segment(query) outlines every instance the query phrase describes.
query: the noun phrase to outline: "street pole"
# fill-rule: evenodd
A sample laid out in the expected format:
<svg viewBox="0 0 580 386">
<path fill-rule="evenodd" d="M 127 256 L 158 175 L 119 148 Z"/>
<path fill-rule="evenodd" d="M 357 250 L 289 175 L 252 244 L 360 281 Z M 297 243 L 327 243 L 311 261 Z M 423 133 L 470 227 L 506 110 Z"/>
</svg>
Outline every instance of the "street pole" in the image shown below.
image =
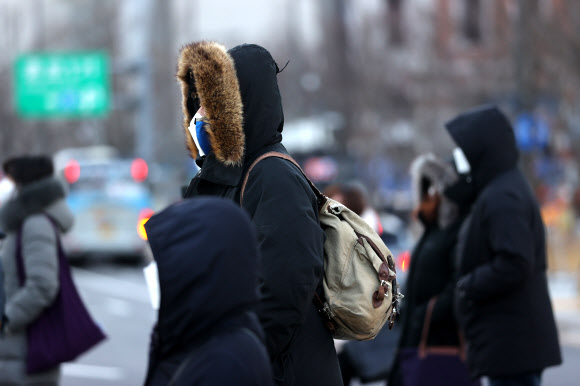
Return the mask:
<svg viewBox="0 0 580 386">
<path fill-rule="evenodd" d="M 533 108 L 534 102 L 534 82 L 533 75 L 535 63 L 535 56 L 533 50 L 533 42 L 534 36 L 532 28 L 534 22 L 537 15 L 537 0 L 518 0 L 518 17 L 516 27 L 516 44 L 514 66 L 515 64 L 516 90 L 516 111 L 520 112 L 527 111 Z"/>
<path fill-rule="evenodd" d="M 148 162 L 152 161 L 154 156 L 154 129 L 155 115 L 153 103 L 153 82 L 152 78 L 153 74 L 152 63 L 152 32 L 154 0 L 141 0 L 138 5 L 143 8 L 143 22 L 137 32 L 143 35 L 143 46 L 141 56 L 138 60 L 138 81 L 139 99 L 136 121 L 136 129 L 134 134 L 136 150 L 135 149 L 136 156 L 143 158 Z"/>
</svg>

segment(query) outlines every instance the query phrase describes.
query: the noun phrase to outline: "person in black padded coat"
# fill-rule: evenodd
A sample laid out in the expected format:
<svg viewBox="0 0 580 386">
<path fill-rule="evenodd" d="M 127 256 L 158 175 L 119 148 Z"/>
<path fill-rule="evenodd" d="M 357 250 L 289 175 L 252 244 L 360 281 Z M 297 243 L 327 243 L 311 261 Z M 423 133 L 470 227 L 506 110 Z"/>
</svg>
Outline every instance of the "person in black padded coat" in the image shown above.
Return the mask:
<svg viewBox="0 0 580 386">
<path fill-rule="evenodd" d="M 554 316 L 548 292 L 545 231 L 538 204 L 524 176 L 517 166 L 519 156 L 512 127 L 505 115 L 496 106 L 481 106 L 463 113 L 446 124 L 447 130 L 464 155 L 469 166 L 472 194 L 475 201 L 465 227 L 461 232 L 458 268 L 459 279 L 456 287 L 455 306 L 457 318 L 467 340 L 467 361 L 473 377 L 488 376 L 492 385 L 540 385 L 542 371 L 547 367 L 561 364 L 561 356 Z"/>
<path fill-rule="evenodd" d="M 423 227 L 423 232 L 412 253 L 405 291 L 405 299 L 402 310 L 402 330 L 398 348 L 417 348 L 420 342 L 428 303 L 432 298 L 437 297 L 432 313 L 427 346 L 459 346 L 459 328 L 453 314 L 453 298 L 456 278 L 455 265 L 455 253 L 458 233 L 464 217 L 465 211 L 445 195 L 445 190 L 456 182 L 458 176 L 451 164 L 447 164 L 429 153 L 419 157 L 413 162 L 411 170 L 417 217 Z M 398 360 L 396 360 L 390 375 L 389 385 L 402 385 L 401 372 Z"/>
<path fill-rule="evenodd" d="M 323 269 L 323 250 L 325 235 L 319 224 L 317 198 L 300 170 L 289 161 L 279 158 L 267 158 L 257 164 L 252 170 L 247 181 L 242 205 L 256 228 L 261 259 L 260 296 L 257 313 L 266 336 L 266 345 L 272 364 L 275 382 L 280 385 L 315 386 L 334 386 L 343 384 L 332 337 L 313 302 L 314 293 L 321 288 Z M 281 97 L 277 82 L 278 66 L 268 51 L 262 47 L 251 44 L 240 45 L 227 51 L 223 46 L 212 42 L 199 42 L 186 45 L 182 50 L 178 63 L 178 74 L 183 96 L 184 128 L 188 150 L 201 168 L 188 187 L 185 197 L 214 196 L 230 199 L 239 205 L 241 188 L 248 168 L 261 155 L 273 151 L 288 154 L 282 143 L 284 119 Z M 197 116 L 194 127 L 191 121 Z"/>
<path fill-rule="evenodd" d="M 264 335 L 255 312 L 258 301 L 258 254 L 256 235 L 247 215 L 232 203 L 222 199 L 212 198 L 197 198 L 178 203 L 153 216 L 146 224 L 148 238 L 158 270 L 160 289 L 160 304 L 157 323 L 152 336 L 149 367 L 145 386 L 189 386 L 195 385 L 212 386 L 229 385 L 252 386 L 273 386 L 270 364 L 264 342 Z"/>
</svg>

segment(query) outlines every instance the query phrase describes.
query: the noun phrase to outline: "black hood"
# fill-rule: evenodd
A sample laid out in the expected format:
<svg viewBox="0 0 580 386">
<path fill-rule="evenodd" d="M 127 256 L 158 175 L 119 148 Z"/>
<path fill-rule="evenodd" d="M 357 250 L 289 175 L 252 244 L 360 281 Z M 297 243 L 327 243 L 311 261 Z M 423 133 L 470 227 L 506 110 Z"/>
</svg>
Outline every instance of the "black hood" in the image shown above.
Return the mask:
<svg viewBox="0 0 580 386">
<path fill-rule="evenodd" d="M 475 108 L 459 115 L 446 124 L 446 128 L 455 142 L 463 151 L 471 166 L 471 174 L 477 191 L 481 192 L 488 183 L 498 175 L 517 166 L 519 154 L 517 148 L 513 129 L 507 118 L 497 107 L 488 105 Z"/>
<path fill-rule="evenodd" d="M 246 142 L 246 161 L 261 147 L 281 142 L 284 119 L 280 92 L 277 81 L 278 66 L 268 51 L 261 46 L 250 44 L 244 44 L 232 48 L 228 52 L 234 61 L 242 99 L 243 109 L 243 126 Z"/>
<path fill-rule="evenodd" d="M 161 299 L 157 327 L 161 356 L 190 349 L 195 343 L 206 338 L 216 330 L 231 328 L 238 323 L 254 329 L 251 311 L 258 302 L 258 250 L 255 232 L 247 215 L 230 201 L 207 197 L 187 200 L 171 206 L 150 219 L 145 226 L 158 269 Z"/>
</svg>

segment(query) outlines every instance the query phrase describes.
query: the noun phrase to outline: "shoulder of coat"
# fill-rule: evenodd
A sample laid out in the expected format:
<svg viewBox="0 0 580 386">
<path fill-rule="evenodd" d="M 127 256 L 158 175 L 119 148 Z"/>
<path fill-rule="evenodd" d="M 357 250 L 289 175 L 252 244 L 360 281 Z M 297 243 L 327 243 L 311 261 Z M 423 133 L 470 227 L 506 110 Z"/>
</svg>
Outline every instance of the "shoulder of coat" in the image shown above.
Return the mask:
<svg viewBox="0 0 580 386">
<path fill-rule="evenodd" d="M 30 234 L 38 234 L 42 233 L 51 234 L 53 233 L 52 225 L 49 219 L 43 214 L 35 214 L 29 216 L 23 221 L 22 228 L 23 234 L 27 235 Z"/>
</svg>

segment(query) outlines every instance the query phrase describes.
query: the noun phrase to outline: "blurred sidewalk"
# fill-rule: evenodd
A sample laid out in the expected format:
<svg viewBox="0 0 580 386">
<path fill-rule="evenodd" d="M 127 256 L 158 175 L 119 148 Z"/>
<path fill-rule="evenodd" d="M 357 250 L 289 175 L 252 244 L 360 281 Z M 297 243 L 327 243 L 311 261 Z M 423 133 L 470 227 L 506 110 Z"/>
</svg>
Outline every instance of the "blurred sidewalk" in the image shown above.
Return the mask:
<svg viewBox="0 0 580 386">
<path fill-rule="evenodd" d="M 559 328 L 560 338 L 562 344 L 576 347 L 580 347 L 580 297 L 578 281 L 579 276 L 575 273 L 565 272 L 558 272 L 549 274 L 549 286 L 556 320 Z"/>
</svg>

